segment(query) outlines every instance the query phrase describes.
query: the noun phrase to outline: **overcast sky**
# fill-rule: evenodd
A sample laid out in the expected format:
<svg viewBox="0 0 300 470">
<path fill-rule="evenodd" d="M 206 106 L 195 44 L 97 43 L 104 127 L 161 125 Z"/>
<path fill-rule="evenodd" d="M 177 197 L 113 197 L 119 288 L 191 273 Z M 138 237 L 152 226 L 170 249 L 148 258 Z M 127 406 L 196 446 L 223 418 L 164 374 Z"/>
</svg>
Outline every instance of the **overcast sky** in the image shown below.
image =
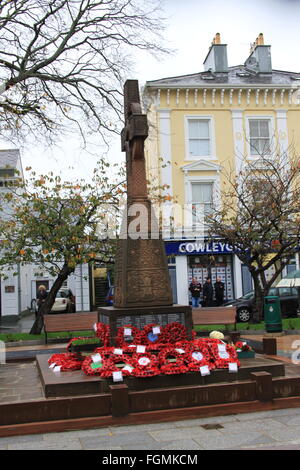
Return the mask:
<svg viewBox="0 0 300 470">
<path fill-rule="evenodd" d="M 286 70 L 300 73 L 300 55 L 299 51 L 300 39 L 299 31 L 300 7 L 300 0 L 163 0 L 162 4 L 167 25 L 164 35 L 166 39 L 166 46 L 175 50 L 173 54 L 158 62 L 151 56 L 140 53 L 134 53 L 135 67 L 130 78 L 139 80 L 140 86 L 144 85 L 146 81 L 166 77 L 181 75 L 203 71 L 203 63 L 215 33 L 220 32 L 222 42 L 227 44 L 229 66 L 243 64 L 248 56 L 251 42 L 254 42 L 259 33 L 264 33 L 265 44 L 271 44 L 272 64 L 274 69 Z M 80 143 L 74 139 L 61 143 L 61 149 L 56 148 L 51 151 L 33 145 L 28 148 L 22 149 L 22 156 L 23 166 L 32 166 L 39 174 L 51 171 L 57 172 L 60 167 L 62 174 L 88 178 L 96 164 L 97 157 L 79 150 Z M 116 138 L 109 155 L 111 160 L 120 161 L 124 156 L 120 151 L 119 138 Z M 3 143 L 1 148 L 7 148 L 12 146 Z M 74 170 L 68 170 L 68 166 L 73 166 Z M 101 148 L 99 144 L 99 153 Z"/>
</svg>

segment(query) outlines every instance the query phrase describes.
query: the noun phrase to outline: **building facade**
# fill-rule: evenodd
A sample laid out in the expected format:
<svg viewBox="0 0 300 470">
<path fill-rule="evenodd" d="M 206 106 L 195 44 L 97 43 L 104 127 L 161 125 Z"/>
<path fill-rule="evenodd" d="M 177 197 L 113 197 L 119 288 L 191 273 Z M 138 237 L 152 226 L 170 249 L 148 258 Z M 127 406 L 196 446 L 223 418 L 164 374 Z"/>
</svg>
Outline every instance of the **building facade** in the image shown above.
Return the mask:
<svg viewBox="0 0 300 470">
<path fill-rule="evenodd" d="M 217 33 L 204 61 L 204 71 L 197 73 L 146 82 L 143 92 L 143 100 L 150 124 L 150 133 L 146 143 L 146 154 L 148 177 L 158 186 L 165 188 L 164 192 L 176 200 L 178 207 L 191 207 L 188 224 L 184 219 L 185 230 L 165 236 L 166 248 L 170 261 L 170 271 L 177 302 L 185 304 L 189 299 L 188 285 L 193 275 L 203 283 L 207 275 L 211 275 L 213 283 L 217 275 L 222 278 L 226 288 L 225 295 L 228 300 L 238 297 L 252 289 L 252 282 L 247 267 L 243 266 L 231 247 L 219 240 L 208 244 L 205 232 L 197 233 L 192 229 L 198 204 L 207 213 L 221 203 L 220 196 L 226 182 L 226 175 L 239 173 L 248 160 L 258 159 L 260 153 L 277 145 L 284 154 L 292 143 L 295 153 L 300 153 L 300 73 L 272 69 L 271 46 L 265 44 L 261 33 L 251 47 L 249 56 L 242 65 L 228 67 L 227 54 L 227 45 L 222 43 Z M 299 253 L 295 255 L 287 270 L 299 269 Z"/>
</svg>

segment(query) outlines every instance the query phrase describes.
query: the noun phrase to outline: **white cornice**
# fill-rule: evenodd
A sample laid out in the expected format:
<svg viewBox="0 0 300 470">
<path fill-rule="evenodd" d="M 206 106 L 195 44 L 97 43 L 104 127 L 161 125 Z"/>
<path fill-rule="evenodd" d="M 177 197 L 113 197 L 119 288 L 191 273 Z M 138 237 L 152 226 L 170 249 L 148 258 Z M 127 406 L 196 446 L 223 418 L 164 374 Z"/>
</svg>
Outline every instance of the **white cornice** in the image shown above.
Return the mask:
<svg viewBox="0 0 300 470">
<path fill-rule="evenodd" d="M 214 83 L 212 84 L 207 83 L 194 85 L 189 84 L 183 85 L 185 84 L 179 85 L 180 84 L 173 85 L 169 84 L 163 85 L 164 84 L 156 85 L 149 85 L 145 87 L 150 90 L 165 89 L 163 90 L 172 89 L 180 90 L 183 89 L 185 90 L 190 89 L 224 89 L 229 90 L 233 89 L 236 90 L 243 89 L 241 90 L 256 89 L 280 90 L 289 89 L 295 89 L 300 88 L 300 84 L 290 84 L 292 85 L 285 84 L 279 85 L 281 84 L 254 84 L 252 83 L 247 85 L 231 84 L 218 84 Z"/>
</svg>

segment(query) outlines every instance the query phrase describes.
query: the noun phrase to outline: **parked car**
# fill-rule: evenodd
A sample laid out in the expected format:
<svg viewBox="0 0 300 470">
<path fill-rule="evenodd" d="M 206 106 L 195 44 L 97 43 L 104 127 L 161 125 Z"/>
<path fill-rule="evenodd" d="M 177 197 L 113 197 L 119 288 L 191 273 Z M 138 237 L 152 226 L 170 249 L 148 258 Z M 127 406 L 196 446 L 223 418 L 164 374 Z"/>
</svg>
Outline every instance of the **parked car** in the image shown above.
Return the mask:
<svg viewBox="0 0 300 470">
<path fill-rule="evenodd" d="M 75 298 L 70 288 L 66 288 L 64 289 L 60 289 L 57 294 L 56 297 L 55 301 L 53 305 L 50 313 L 73 313 L 76 311 L 76 307 Z M 33 312 L 37 312 L 38 308 L 38 307 L 36 299 L 32 299 L 31 304 L 31 309 Z"/>
<path fill-rule="evenodd" d="M 298 295 L 297 288 L 285 287 L 273 287 L 269 289 L 268 295 L 279 296 L 281 308 L 282 317 L 293 317 L 297 316 L 298 304 Z M 225 303 L 224 306 L 237 306 L 237 322 L 247 322 L 251 319 L 254 300 L 254 291 L 251 291 L 239 298 Z"/>
<path fill-rule="evenodd" d="M 51 310 L 51 313 L 61 312 L 68 313 L 73 313 L 76 311 L 75 302 L 75 298 L 71 290 L 72 289 L 62 289 L 57 292 L 56 298 Z"/>
<path fill-rule="evenodd" d="M 105 299 L 106 305 L 110 306 L 113 305 L 114 291 L 114 286 L 110 286 L 109 290 L 108 291 L 107 295 Z"/>
</svg>

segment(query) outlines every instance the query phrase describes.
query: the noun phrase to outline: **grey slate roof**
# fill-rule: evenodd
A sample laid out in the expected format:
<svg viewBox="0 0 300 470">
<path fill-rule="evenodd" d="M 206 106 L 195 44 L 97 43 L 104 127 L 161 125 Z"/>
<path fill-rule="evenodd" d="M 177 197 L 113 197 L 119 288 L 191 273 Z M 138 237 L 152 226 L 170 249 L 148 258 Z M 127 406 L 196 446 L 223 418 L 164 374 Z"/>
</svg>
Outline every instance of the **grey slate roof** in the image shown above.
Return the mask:
<svg viewBox="0 0 300 470">
<path fill-rule="evenodd" d="M 219 87 L 223 86 L 227 87 L 230 86 L 243 88 L 251 86 L 255 87 L 259 86 L 263 87 L 268 86 L 272 88 L 281 87 L 296 87 L 300 85 L 300 73 L 276 70 L 272 70 L 272 73 L 266 74 L 258 74 L 252 71 L 250 71 L 243 65 L 228 67 L 228 73 L 214 73 L 207 71 L 192 74 L 160 79 L 146 82 L 146 87 L 165 88 L 179 88 L 177 87 L 194 88 L 200 87 L 209 88 L 213 86 Z"/>
<path fill-rule="evenodd" d="M 0 168 L 10 167 L 12 168 L 16 168 L 17 166 L 18 161 L 20 157 L 19 150 L 17 149 L 10 149 L 8 150 L 0 150 Z"/>
</svg>

